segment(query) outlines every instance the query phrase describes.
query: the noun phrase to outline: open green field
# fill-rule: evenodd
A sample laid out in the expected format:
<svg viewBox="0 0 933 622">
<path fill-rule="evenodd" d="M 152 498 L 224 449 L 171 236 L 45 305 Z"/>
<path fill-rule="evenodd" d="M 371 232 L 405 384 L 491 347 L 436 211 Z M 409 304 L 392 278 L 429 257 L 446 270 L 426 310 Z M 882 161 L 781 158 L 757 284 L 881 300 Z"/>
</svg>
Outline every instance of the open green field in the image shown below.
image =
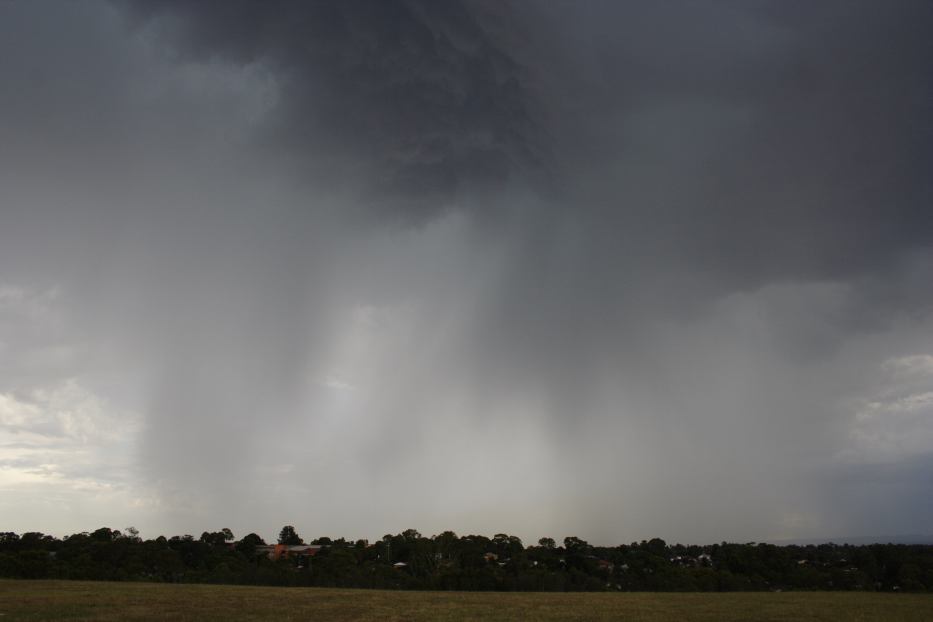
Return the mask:
<svg viewBox="0 0 933 622">
<path fill-rule="evenodd" d="M 274 588 L 243 586 L 231 586 L 0 580 L 0 620 L 308 620 L 584 620 L 618 620 L 653 621 L 700 620 L 718 621 L 759 620 L 778 621 L 833 620 L 933 621 L 933 595 L 825 592 L 799 593 L 524 593 L 440 592 L 405 592 L 309 588 Z"/>
</svg>

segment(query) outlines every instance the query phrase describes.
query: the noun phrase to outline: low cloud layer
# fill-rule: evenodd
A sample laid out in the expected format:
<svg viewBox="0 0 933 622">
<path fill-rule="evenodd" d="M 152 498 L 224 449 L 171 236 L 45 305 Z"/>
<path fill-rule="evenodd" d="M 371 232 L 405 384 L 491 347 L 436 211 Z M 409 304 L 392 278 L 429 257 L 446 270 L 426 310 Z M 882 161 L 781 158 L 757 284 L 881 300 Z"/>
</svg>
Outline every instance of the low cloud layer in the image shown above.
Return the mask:
<svg viewBox="0 0 933 622">
<path fill-rule="evenodd" d="M 933 460 L 932 281 L 933 49 L 933 10 L 926 2 L 856 3 L 503 3 L 447 2 L 256 3 L 91 2 L 55 8 L 20 1 L 0 5 L 0 142 L 0 482 L 4 528 L 62 533 L 134 523 L 146 535 L 228 528 L 271 536 L 286 522 L 307 536 L 375 537 L 404 529 L 582 537 L 607 544 L 653 537 L 695 542 L 924 532 L 933 516 L 927 465 Z M 64 498 L 67 511 L 47 511 Z"/>
</svg>

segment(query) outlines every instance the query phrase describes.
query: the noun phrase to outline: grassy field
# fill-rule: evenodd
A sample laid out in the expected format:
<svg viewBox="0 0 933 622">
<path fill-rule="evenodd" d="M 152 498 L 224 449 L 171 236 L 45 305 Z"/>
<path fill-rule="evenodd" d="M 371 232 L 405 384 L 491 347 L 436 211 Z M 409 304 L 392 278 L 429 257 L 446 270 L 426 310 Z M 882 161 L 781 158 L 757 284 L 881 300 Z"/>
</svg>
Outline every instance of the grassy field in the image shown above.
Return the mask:
<svg viewBox="0 0 933 622">
<path fill-rule="evenodd" d="M 592 594 L 534 593 L 401 592 L 305 588 L 268 588 L 264 587 L 0 580 L 0 621 L 15 620 L 347 620 L 621 620 L 644 621 L 705 620 L 713 621 L 766 620 L 770 621 L 833 620 L 933 621 L 933 595 L 823 592 L 819 593 L 600 593 Z"/>
</svg>

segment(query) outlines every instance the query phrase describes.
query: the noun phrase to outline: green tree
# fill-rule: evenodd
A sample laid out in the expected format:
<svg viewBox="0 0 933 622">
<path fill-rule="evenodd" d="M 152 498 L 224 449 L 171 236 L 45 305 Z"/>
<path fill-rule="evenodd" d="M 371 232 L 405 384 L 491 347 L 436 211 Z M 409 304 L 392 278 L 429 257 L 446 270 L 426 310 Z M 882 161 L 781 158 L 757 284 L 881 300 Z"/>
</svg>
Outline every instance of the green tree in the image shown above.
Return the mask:
<svg viewBox="0 0 933 622">
<path fill-rule="evenodd" d="M 265 542 L 261 537 L 254 533 L 250 533 L 241 539 L 236 545 L 236 550 L 244 555 L 249 560 L 253 560 L 256 555 L 256 547 L 265 544 Z"/>
<path fill-rule="evenodd" d="M 434 537 L 434 541 L 438 552 L 444 560 L 450 560 L 457 549 L 458 538 L 454 532 L 448 530 Z"/>
<path fill-rule="evenodd" d="M 564 547 L 569 552 L 580 554 L 584 554 L 588 553 L 591 547 L 586 541 L 574 536 L 564 537 Z"/>
<path fill-rule="evenodd" d="M 278 543 L 288 545 L 298 545 L 303 544 L 303 540 L 298 535 L 294 527 L 290 525 L 286 525 L 281 530 L 278 537 Z"/>
</svg>

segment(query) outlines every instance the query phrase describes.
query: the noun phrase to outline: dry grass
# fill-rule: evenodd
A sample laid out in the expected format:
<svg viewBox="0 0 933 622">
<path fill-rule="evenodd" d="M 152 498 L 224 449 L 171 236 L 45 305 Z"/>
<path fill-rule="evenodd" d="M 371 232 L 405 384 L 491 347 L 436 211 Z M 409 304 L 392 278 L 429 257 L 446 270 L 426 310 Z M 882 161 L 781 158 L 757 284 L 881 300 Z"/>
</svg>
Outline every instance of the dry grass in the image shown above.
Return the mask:
<svg viewBox="0 0 933 622">
<path fill-rule="evenodd" d="M 447 620 L 618 620 L 649 621 L 700 620 L 719 621 L 762 620 L 773 621 L 828 620 L 863 621 L 933 621 L 933 595 L 824 592 L 814 593 L 599 593 L 595 594 L 539 593 L 404 592 L 306 588 L 269 588 L 265 587 L 0 580 L 0 620 L 249 620 Z"/>
</svg>

